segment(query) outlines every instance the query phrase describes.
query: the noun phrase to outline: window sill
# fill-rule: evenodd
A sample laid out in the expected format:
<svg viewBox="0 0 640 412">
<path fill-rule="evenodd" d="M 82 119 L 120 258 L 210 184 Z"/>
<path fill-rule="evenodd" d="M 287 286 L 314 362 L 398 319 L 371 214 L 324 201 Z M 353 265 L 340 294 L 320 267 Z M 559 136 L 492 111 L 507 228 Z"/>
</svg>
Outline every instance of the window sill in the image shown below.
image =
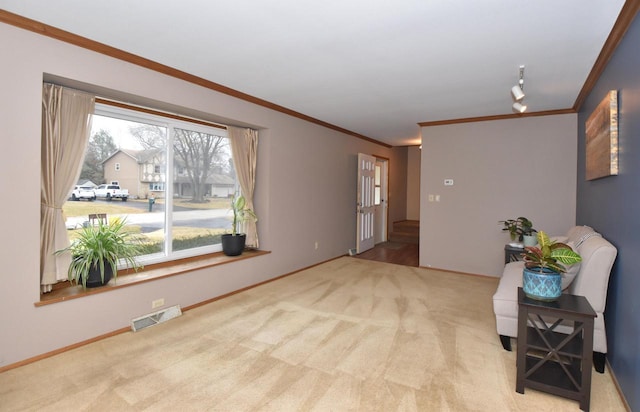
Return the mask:
<svg viewBox="0 0 640 412">
<path fill-rule="evenodd" d="M 117 282 L 111 281 L 105 286 L 83 290 L 82 286 L 72 285 L 67 281 L 57 284 L 50 293 L 42 294 L 39 301 L 33 304 L 37 307 L 106 292 L 121 288 L 181 274 L 204 268 L 226 264 L 245 259 L 261 256 L 270 253 L 269 251 L 257 250 L 246 250 L 239 256 L 228 257 L 221 252 L 206 255 L 146 266 L 137 272 L 126 270 L 118 272 Z"/>
</svg>

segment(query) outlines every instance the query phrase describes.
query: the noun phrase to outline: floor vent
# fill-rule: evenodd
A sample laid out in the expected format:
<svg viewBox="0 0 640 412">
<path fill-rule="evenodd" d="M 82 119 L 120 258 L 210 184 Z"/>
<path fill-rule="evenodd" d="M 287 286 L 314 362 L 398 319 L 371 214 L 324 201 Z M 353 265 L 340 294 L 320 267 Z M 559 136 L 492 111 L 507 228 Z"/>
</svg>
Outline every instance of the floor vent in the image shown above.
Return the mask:
<svg viewBox="0 0 640 412">
<path fill-rule="evenodd" d="M 131 321 L 131 327 L 134 332 L 138 331 L 145 328 L 161 323 L 182 315 L 181 309 L 179 305 L 169 307 L 153 313 L 142 316 Z"/>
</svg>

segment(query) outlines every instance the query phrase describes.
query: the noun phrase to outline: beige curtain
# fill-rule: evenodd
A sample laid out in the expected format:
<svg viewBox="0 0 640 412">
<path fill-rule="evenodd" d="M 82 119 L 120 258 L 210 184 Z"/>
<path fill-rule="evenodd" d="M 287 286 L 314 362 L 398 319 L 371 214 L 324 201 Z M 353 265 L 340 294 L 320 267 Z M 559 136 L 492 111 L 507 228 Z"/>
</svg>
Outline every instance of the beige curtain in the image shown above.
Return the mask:
<svg viewBox="0 0 640 412">
<path fill-rule="evenodd" d="M 258 131 L 246 128 L 240 128 L 228 126 L 227 129 L 232 150 L 232 154 L 235 168 L 243 196 L 245 197 L 247 207 L 254 211 L 259 216 L 254 207 L 253 201 L 253 197 L 256 179 L 257 150 L 258 140 Z M 246 246 L 255 248 L 259 248 L 259 245 L 256 222 L 252 221 L 245 222 L 244 231 L 247 235 L 246 242 Z"/>
<path fill-rule="evenodd" d="M 41 162 L 41 256 L 40 264 L 42 293 L 51 292 L 51 286 L 59 280 L 66 279 L 70 258 L 68 254 L 54 255 L 54 252 L 69 245 L 62 207 L 79 176 L 91 128 L 91 116 L 94 111 L 95 97 L 88 94 L 54 85 L 45 83 L 43 87 L 43 96 Z"/>
</svg>

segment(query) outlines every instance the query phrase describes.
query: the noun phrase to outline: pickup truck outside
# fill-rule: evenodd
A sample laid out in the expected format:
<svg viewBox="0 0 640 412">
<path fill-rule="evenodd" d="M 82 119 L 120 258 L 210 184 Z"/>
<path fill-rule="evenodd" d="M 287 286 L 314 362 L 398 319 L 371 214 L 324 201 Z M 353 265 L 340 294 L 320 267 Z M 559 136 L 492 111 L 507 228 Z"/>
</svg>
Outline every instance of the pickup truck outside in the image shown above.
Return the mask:
<svg viewBox="0 0 640 412">
<path fill-rule="evenodd" d="M 129 196 L 127 189 L 121 189 L 119 185 L 109 184 L 102 184 L 95 189 L 95 196 L 98 198 L 103 198 L 109 201 L 115 198 L 119 198 L 123 201 L 127 201 Z"/>
<path fill-rule="evenodd" d="M 96 199 L 95 192 L 91 186 L 84 186 L 76 185 L 74 189 L 71 194 L 71 200 L 78 201 L 83 199 L 91 201 Z"/>
</svg>

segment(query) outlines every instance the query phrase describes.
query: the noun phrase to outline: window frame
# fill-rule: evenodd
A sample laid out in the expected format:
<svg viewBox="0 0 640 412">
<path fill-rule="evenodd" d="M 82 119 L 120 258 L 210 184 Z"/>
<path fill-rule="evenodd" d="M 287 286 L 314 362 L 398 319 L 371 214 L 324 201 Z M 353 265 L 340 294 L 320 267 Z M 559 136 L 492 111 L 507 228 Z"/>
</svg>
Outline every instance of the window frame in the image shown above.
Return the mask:
<svg viewBox="0 0 640 412">
<path fill-rule="evenodd" d="M 152 125 L 166 128 L 167 132 L 165 147 L 166 169 L 164 170 L 165 178 L 164 186 L 165 208 L 163 225 L 164 231 L 164 243 L 162 252 L 138 256 L 135 260 L 144 265 L 168 262 L 216 253 L 222 251 L 221 243 L 175 251 L 172 246 L 173 234 L 173 213 L 174 185 L 166 183 L 171 182 L 179 175 L 174 166 L 174 160 L 173 143 L 174 133 L 173 129 L 178 128 L 219 136 L 229 139 L 226 127 L 212 123 L 176 115 L 142 107 L 130 106 L 122 103 L 96 99 L 94 115 L 114 118 L 126 121 Z M 240 187 L 236 178 L 235 191 L 240 192 Z M 229 155 L 233 158 L 232 150 L 229 150 Z"/>
</svg>

